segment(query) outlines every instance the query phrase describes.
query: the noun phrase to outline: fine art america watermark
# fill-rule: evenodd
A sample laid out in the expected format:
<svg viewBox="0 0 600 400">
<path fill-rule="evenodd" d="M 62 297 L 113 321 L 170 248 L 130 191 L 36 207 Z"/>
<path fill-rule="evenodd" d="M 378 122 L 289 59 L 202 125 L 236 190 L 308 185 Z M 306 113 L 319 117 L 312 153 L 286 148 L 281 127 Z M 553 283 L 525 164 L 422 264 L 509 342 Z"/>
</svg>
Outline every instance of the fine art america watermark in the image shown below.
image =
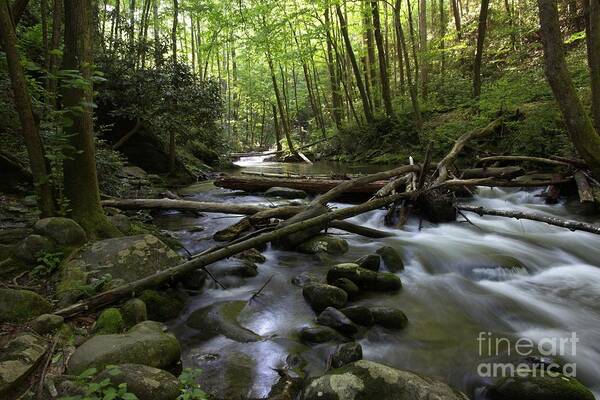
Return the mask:
<svg viewBox="0 0 600 400">
<path fill-rule="evenodd" d="M 511 339 L 493 336 L 491 332 L 480 332 L 477 338 L 479 357 L 486 358 L 504 356 L 520 358 L 523 362 L 519 363 L 483 362 L 478 365 L 477 372 L 479 376 L 488 378 L 507 377 L 545 376 L 556 377 L 561 376 L 576 377 L 576 363 L 570 363 L 558 364 L 553 360 L 557 358 L 574 359 L 577 351 L 577 344 L 580 340 L 575 332 L 563 337 L 545 337 L 535 342 L 529 338 Z"/>
</svg>

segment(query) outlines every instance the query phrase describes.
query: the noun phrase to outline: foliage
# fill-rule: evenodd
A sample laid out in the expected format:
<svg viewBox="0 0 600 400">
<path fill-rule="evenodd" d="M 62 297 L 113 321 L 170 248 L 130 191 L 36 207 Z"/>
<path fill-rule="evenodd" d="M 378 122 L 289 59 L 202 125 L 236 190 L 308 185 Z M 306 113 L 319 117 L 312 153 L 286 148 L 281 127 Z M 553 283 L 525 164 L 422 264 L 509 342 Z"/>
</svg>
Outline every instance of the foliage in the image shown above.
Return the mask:
<svg viewBox="0 0 600 400">
<path fill-rule="evenodd" d="M 185 368 L 181 374 L 178 379 L 182 387 L 181 389 L 181 393 L 176 400 L 207 400 L 208 398 L 205 392 L 202 391 L 200 387 L 197 383 L 199 377 L 201 373 L 200 369 Z"/>
<path fill-rule="evenodd" d="M 61 252 L 48 252 L 40 256 L 37 260 L 39 264 L 31 271 L 31 275 L 37 278 L 46 277 L 52 275 L 58 268 L 64 257 L 64 254 Z"/>
<path fill-rule="evenodd" d="M 110 378 L 106 378 L 100 381 L 94 379 L 98 372 L 94 367 L 81 373 L 77 378 L 76 382 L 83 394 L 79 395 L 63 397 L 59 400 L 138 400 L 136 395 L 127 391 L 127 384 L 123 383 L 115 386 L 111 383 Z M 105 368 L 109 375 L 114 376 L 121 374 L 121 370 L 116 366 L 109 365 Z"/>
</svg>

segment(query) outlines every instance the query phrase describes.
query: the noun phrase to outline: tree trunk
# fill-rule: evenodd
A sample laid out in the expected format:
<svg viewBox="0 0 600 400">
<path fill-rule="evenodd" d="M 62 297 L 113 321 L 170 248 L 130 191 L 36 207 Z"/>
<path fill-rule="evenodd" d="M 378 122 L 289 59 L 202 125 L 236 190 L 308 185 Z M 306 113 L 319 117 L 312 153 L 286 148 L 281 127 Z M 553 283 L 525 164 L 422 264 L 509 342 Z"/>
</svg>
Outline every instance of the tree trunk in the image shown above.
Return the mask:
<svg viewBox="0 0 600 400">
<path fill-rule="evenodd" d="M 155 66 L 160 66 L 162 62 L 162 54 L 160 50 L 160 31 L 158 15 L 158 4 L 159 0 L 153 0 L 153 22 L 154 44 L 154 58 Z"/>
<path fill-rule="evenodd" d="M 564 52 L 562 35 L 560 29 L 556 0 L 538 0 L 539 12 L 545 59 L 545 65 L 546 75 L 559 106 L 568 132 L 578 152 L 588 164 L 592 170 L 595 178 L 600 180 L 600 137 L 595 130 L 591 121 L 578 97 L 567 67 Z"/>
<path fill-rule="evenodd" d="M 56 74 L 58 70 L 59 58 L 56 53 L 59 51 L 62 28 L 62 23 L 63 7 L 62 0 L 54 0 L 53 11 L 52 34 L 50 42 L 50 51 L 48 63 L 48 70 L 49 78 L 48 82 L 49 102 L 51 106 L 55 109 L 57 108 L 57 83 Z"/>
<path fill-rule="evenodd" d="M 374 119 L 370 106 L 369 101 L 361 75 L 361 74 L 351 43 L 348 32 L 348 27 L 342 11 L 339 5 L 335 5 L 341 28 L 341 32 L 345 43 L 347 53 L 354 73 L 357 86 L 360 94 L 364 112 L 367 122 L 372 123 Z"/>
<path fill-rule="evenodd" d="M 328 6 L 325 11 L 325 26 L 327 38 L 326 40 L 327 50 L 327 63 L 330 80 L 331 91 L 332 95 L 332 119 L 333 119 L 337 129 L 340 130 L 342 126 L 342 121 L 343 117 L 342 112 L 342 100 L 339 85 L 340 85 L 336 69 L 335 60 L 333 53 L 333 41 L 331 35 L 330 9 Z"/>
<path fill-rule="evenodd" d="M 363 26 L 363 30 L 364 44 L 366 48 L 366 53 L 364 57 L 364 63 L 365 88 L 370 104 L 371 110 L 380 108 L 380 106 L 377 73 L 377 62 L 375 54 L 375 44 L 373 31 L 371 11 L 368 2 L 362 2 Z"/>
<path fill-rule="evenodd" d="M 585 0 L 587 11 L 587 21 L 586 28 L 588 63 L 590 72 L 592 113 L 594 124 L 597 132 L 600 132 L 600 2 L 597 0 Z"/>
<path fill-rule="evenodd" d="M 489 7 L 489 0 L 482 0 L 479 18 L 478 32 L 477 39 L 476 51 L 473 70 L 473 97 L 478 98 L 481 93 L 481 68 L 487 24 L 487 20 Z"/>
<path fill-rule="evenodd" d="M 25 75 L 16 46 L 16 36 L 9 6 L 7 1 L 1 1 L 0 6 L 0 37 L 5 54 L 15 102 L 15 107 L 19 116 L 22 133 L 29 157 L 37 199 L 38 206 L 42 217 L 52 216 L 54 212 L 54 202 L 51 188 L 48 182 L 48 174 L 43 146 L 37 125 L 35 121 Z"/>
<path fill-rule="evenodd" d="M 429 72 L 428 51 L 428 40 L 427 15 L 426 10 L 427 4 L 427 0 L 420 0 L 419 15 L 419 30 L 420 46 L 421 68 L 421 89 L 423 98 L 427 101 L 428 93 L 428 76 Z"/>
<path fill-rule="evenodd" d="M 412 13 L 412 8 L 410 0 L 406 0 L 407 2 L 407 7 L 409 28 L 409 32 L 411 41 L 413 57 L 415 66 L 415 87 L 418 87 L 419 77 L 419 66 L 418 47 L 415 36 L 415 32 Z"/>
<path fill-rule="evenodd" d="M 392 105 L 389 79 L 387 69 L 387 62 L 381 27 L 378 4 L 377 0 L 371 0 L 371 6 L 373 19 L 374 33 L 378 52 L 380 80 L 385 111 L 388 116 L 392 116 L 394 114 Z"/>
<path fill-rule="evenodd" d="M 273 88 L 275 95 L 280 117 L 280 126 L 283 131 L 285 135 L 289 150 L 293 153 L 295 153 L 295 151 L 290 132 L 289 130 L 290 126 L 287 117 L 285 104 L 279 89 L 271 55 L 267 50 L 267 59 L 270 71 Z"/>
<path fill-rule="evenodd" d="M 12 24 L 14 27 L 18 26 L 18 25 L 23 14 L 29 2 L 29 0 L 15 0 L 11 9 L 10 10 L 12 18 Z"/>
<path fill-rule="evenodd" d="M 76 70 L 80 72 L 83 78 L 89 82 L 88 87 L 63 87 L 63 100 L 64 106 L 73 122 L 66 130 L 69 135 L 69 143 L 75 150 L 64 162 L 64 182 L 65 194 L 68 199 L 72 218 L 78 222 L 92 237 L 103 237 L 120 235 L 118 230 L 108 222 L 101 207 L 96 169 L 93 127 L 93 110 L 92 106 L 93 98 L 92 76 L 93 52 L 92 0 L 65 0 L 65 37 L 64 68 L 68 70 Z"/>
<path fill-rule="evenodd" d="M 459 7 L 458 0 L 451 0 L 452 8 L 454 19 L 456 29 L 457 33 L 457 38 L 460 40 L 462 37 L 462 27 L 460 11 Z"/>
<path fill-rule="evenodd" d="M 281 139 L 280 134 L 280 127 L 278 121 L 277 109 L 275 105 L 276 104 L 272 104 L 274 131 L 277 151 L 280 152 L 282 151 Z"/>
<path fill-rule="evenodd" d="M 177 40 L 178 18 L 178 11 L 179 9 L 178 0 L 173 0 L 173 16 L 171 37 L 172 45 L 172 62 L 174 68 L 177 64 Z M 176 159 L 176 151 L 175 130 L 171 128 L 169 135 L 169 169 L 170 175 L 175 175 Z M 173 97 L 173 106 L 175 110 L 177 106 L 177 99 Z M 174 77 L 174 87 L 176 84 L 178 78 Z"/>
<path fill-rule="evenodd" d="M 130 9 L 129 12 L 130 13 L 129 17 L 130 21 L 129 20 L 128 35 L 129 45 L 132 46 L 134 41 L 135 23 L 135 18 L 136 4 L 135 0 L 129 0 Z"/>
</svg>

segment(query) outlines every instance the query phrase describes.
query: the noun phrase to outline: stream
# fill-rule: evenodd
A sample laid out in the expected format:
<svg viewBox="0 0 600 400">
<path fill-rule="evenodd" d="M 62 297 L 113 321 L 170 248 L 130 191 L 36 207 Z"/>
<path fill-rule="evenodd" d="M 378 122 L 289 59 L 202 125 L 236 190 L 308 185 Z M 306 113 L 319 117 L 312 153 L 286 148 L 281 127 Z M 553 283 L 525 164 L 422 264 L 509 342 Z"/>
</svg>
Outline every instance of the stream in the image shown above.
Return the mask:
<svg viewBox="0 0 600 400">
<path fill-rule="evenodd" d="M 479 336 L 507 338 L 513 344 L 518 338 L 529 338 L 538 344 L 549 338 L 568 338 L 575 332 L 579 340 L 576 347 L 553 359 L 576 364 L 576 377 L 600 397 L 600 236 L 582 232 L 574 232 L 536 222 L 468 214 L 469 221 L 435 225 L 424 222 L 420 231 L 418 218 L 412 217 L 402 230 L 384 227 L 384 210 L 377 210 L 349 219 L 354 223 L 396 233 L 393 237 L 377 240 L 333 230 L 349 242 L 350 250 L 342 256 L 318 256 L 275 250 L 269 246 L 263 253 L 268 261 L 258 265 L 259 275 L 253 278 L 223 277 L 227 290 L 218 289 L 210 280 L 201 294 L 189 298 L 183 313 L 168 324 L 182 342 L 184 367 L 201 367 L 203 378 L 227 387 L 246 385 L 248 398 L 265 397 L 279 376 L 272 370 L 302 359 L 306 371 L 315 376 L 325 371 L 328 356 L 337 346 L 331 343 L 308 346 L 295 339 L 298 329 L 313 323 L 315 315 L 303 298 L 301 289 L 291 284 L 292 278 L 307 270 L 324 278 L 329 266 L 372 254 L 383 245 L 394 247 L 402 255 L 406 268 L 400 274 L 404 288 L 396 294 L 373 293 L 363 296 L 352 304 L 391 306 L 403 309 L 409 320 L 409 326 L 400 332 L 374 326 L 356 340 L 362 345 L 365 359 L 437 377 L 463 391 L 475 399 L 484 399 L 481 389 L 491 379 L 477 375 L 479 363 L 518 362 L 522 357 L 504 346 L 497 352 L 480 354 Z M 272 276 L 272 280 L 257 298 L 245 308 L 240 317 L 241 324 L 266 339 L 255 343 L 239 343 L 221 336 L 204 341 L 195 337 L 197 332 L 186 325 L 186 319 L 195 310 L 222 300 L 247 300 Z M 192 254 L 215 245 L 211 234 L 237 221 L 239 217 L 221 214 L 194 215 L 169 211 L 156 217 L 155 222 L 161 229 L 172 231 Z M 578 208 L 569 204 L 546 205 L 537 191 L 479 188 L 475 198 L 466 200 L 490 208 L 529 211 L 572 219 L 594 220 L 577 214 Z M 238 164 L 244 169 L 269 172 L 322 173 L 367 173 L 386 168 L 342 165 L 333 163 L 297 164 L 265 163 L 260 156 L 241 160 Z M 215 187 L 210 183 L 200 183 L 184 190 L 185 199 L 256 204 L 286 204 L 290 201 L 245 194 Z M 208 267 L 215 273 L 234 260 L 224 260 Z M 193 230 L 198 226 L 205 227 L 203 231 Z M 335 207 L 348 206 L 334 202 Z"/>
</svg>

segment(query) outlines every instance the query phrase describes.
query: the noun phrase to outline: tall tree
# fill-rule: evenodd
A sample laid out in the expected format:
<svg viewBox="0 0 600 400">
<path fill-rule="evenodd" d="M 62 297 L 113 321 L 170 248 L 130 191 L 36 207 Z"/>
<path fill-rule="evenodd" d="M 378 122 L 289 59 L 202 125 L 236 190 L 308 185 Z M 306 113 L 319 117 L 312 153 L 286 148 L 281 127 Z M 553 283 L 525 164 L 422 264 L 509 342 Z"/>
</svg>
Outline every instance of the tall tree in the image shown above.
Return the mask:
<svg viewBox="0 0 600 400">
<path fill-rule="evenodd" d="M 421 78 L 421 89 L 423 98 L 427 100 L 428 94 L 428 76 L 429 72 L 428 51 L 428 40 L 427 11 L 427 0 L 420 0 L 419 13 L 419 28 L 420 50 L 420 54 L 421 60 L 420 64 Z"/>
<path fill-rule="evenodd" d="M 596 130 L 600 132 L 600 2 L 597 0 L 584 0 L 587 9 L 586 10 L 587 19 L 586 23 L 587 39 L 587 48 L 588 62 L 590 73 L 592 100 L 592 112 L 594 123 Z"/>
<path fill-rule="evenodd" d="M 371 5 L 373 20 L 374 32 L 378 53 L 381 89 L 385 111 L 388 116 L 394 115 L 391 98 L 391 92 L 387 68 L 387 61 L 380 20 L 378 2 L 377 0 L 372 0 Z"/>
<path fill-rule="evenodd" d="M 568 132 L 577 150 L 591 168 L 596 179 L 600 179 L 600 138 L 577 95 L 574 85 L 570 76 L 565 58 L 565 54 L 560 26 L 556 0 L 538 0 L 539 14 L 544 51 L 546 76 L 549 82 L 562 114 Z"/>
<path fill-rule="evenodd" d="M 457 38 L 460 40 L 462 37 L 462 25 L 459 4 L 458 0 L 451 0 L 452 10 L 454 18 L 455 26 L 457 33 Z"/>
<path fill-rule="evenodd" d="M 6 57 L 15 103 L 21 125 L 21 130 L 28 153 L 39 209 L 43 217 L 50 216 L 54 213 L 54 202 L 51 188 L 48 181 L 48 174 L 43 146 L 39 132 L 39 128 L 35 121 L 26 79 L 16 45 L 16 36 L 8 1 L 0 1 L 0 37 Z"/>
<path fill-rule="evenodd" d="M 179 7 L 178 0 L 173 0 L 173 17 L 171 34 L 172 48 L 172 62 L 173 68 L 177 68 L 177 41 L 178 19 L 178 15 Z M 176 145 L 175 130 L 171 129 L 169 133 L 169 171 L 171 175 L 175 175 L 176 159 Z M 173 74 L 173 86 L 176 86 L 178 81 L 176 74 Z M 174 110 L 177 106 L 177 98 L 172 99 Z"/>
<path fill-rule="evenodd" d="M 92 236 L 106 237 L 119 235 L 118 230 L 108 222 L 101 207 L 95 158 L 95 151 L 93 127 L 93 97 L 92 76 L 94 37 L 94 30 L 92 24 L 92 17 L 93 5 L 92 0 L 64 0 L 65 16 L 65 44 L 63 65 L 66 70 L 77 70 L 88 83 L 84 86 L 78 85 L 66 85 L 62 87 L 63 103 L 73 123 L 65 129 L 69 136 L 69 143 L 75 151 L 64 161 L 64 181 L 65 195 L 69 199 L 72 217 Z"/>
<path fill-rule="evenodd" d="M 476 49 L 473 71 L 473 97 L 478 98 L 481 93 L 481 87 L 482 83 L 481 78 L 481 67 L 484 48 L 484 45 L 487 27 L 487 22 L 489 7 L 489 0 L 482 0 L 479 19 Z"/>
</svg>

